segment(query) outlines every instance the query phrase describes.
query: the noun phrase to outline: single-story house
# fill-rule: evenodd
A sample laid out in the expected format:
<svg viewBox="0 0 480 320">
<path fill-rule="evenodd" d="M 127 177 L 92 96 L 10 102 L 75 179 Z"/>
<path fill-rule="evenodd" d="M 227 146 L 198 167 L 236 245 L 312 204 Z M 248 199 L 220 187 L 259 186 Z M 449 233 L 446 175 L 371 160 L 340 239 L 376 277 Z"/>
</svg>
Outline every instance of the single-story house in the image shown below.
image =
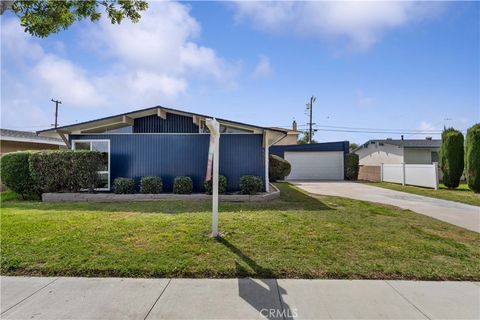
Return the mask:
<svg viewBox="0 0 480 320">
<path fill-rule="evenodd" d="M 345 155 L 349 153 L 349 141 L 341 141 L 339 142 L 318 143 L 308 144 L 282 145 L 274 145 L 270 147 L 270 153 L 281 157 L 288 161 L 291 165 L 291 172 L 286 178 L 286 180 L 344 180 L 345 176 Z"/>
<path fill-rule="evenodd" d="M 292 128 L 290 129 L 283 128 L 277 127 L 271 127 L 270 129 L 278 130 L 283 132 L 287 135 L 286 136 L 275 143 L 275 145 L 292 145 L 297 144 L 300 131 L 298 131 L 296 122 L 295 119 L 292 123 Z"/>
<path fill-rule="evenodd" d="M 43 150 L 65 148 L 66 146 L 64 142 L 60 139 L 48 137 L 43 137 L 39 136 L 34 132 L 13 130 L 7 129 L 0 129 L 0 154 L 18 151 L 31 150 Z"/>
<path fill-rule="evenodd" d="M 370 140 L 365 143 L 354 150 L 353 152 L 359 155 L 359 165 L 371 165 L 379 166 L 383 163 L 388 164 L 399 164 L 403 163 L 410 164 L 430 164 L 439 160 L 439 152 L 441 145 L 441 140 L 428 138 L 426 139 L 402 139 L 396 140 L 392 139 L 376 140 Z"/>
<path fill-rule="evenodd" d="M 168 108 L 156 106 L 152 107 L 80 123 L 39 131 L 38 135 L 46 137 L 60 137 L 73 149 L 96 150 L 105 153 L 105 162 L 103 170 L 99 172 L 102 181 L 98 187 L 98 191 L 109 191 L 112 187 L 113 180 L 118 177 L 134 178 L 137 184 L 142 176 L 161 176 L 165 191 L 172 191 L 174 177 L 179 176 L 189 176 L 193 179 L 194 191 L 202 191 L 206 172 L 210 135 L 204 121 L 212 116 L 205 115 Z M 253 175 L 261 177 L 264 183 L 264 190 L 268 191 L 268 166 L 269 147 L 286 135 L 283 131 L 217 118 L 220 125 L 220 173 L 228 178 L 227 190 L 232 191 L 239 190 L 239 182 L 242 175 Z"/>
<path fill-rule="evenodd" d="M 360 167 L 359 176 L 360 180 L 380 181 L 381 177 L 381 168 L 382 163 L 387 164 L 431 164 L 434 162 L 439 162 L 439 152 L 441 145 L 441 140 L 437 139 L 425 138 L 427 139 L 392 139 L 370 140 L 352 151 L 359 156 L 359 163 Z"/>
</svg>

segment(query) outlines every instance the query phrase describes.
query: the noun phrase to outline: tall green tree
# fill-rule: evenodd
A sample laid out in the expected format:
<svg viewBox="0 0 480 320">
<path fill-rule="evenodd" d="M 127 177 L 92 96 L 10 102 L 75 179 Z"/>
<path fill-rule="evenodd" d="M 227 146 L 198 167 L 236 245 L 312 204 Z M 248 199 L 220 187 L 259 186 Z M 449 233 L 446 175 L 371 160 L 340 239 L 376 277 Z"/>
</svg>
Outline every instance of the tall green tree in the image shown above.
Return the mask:
<svg viewBox="0 0 480 320">
<path fill-rule="evenodd" d="M 480 123 L 474 125 L 467 130 L 466 141 L 465 159 L 466 175 L 467 182 L 470 189 L 476 193 L 480 193 Z"/>
<path fill-rule="evenodd" d="M 440 151 L 440 163 L 443 174 L 443 184 L 450 189 L 458 188 L 464 168 L 464 138 L 461 132 L 452 128 L 447 128 L 442 133 L 442 143 Z"/>
<path fill-rule="evenodd" d="M 297 143 L 300 144 L 308 144 L 309 136 L 309 132 L 307 131 L 308 132 L 304 132 L 302 137 L 299 139 L 298 139 Z M 317 143 L 317 141 L 312 138 L 312 143 Z"/>
<path fill-rule="evenodd" d="M 140 12 L 148 9 L 148 2 L 143 0 L 49 0 L 22 0 L 6 1 L 2 0 L 0 3 L 0 12 L 2 15 L 7 11 L 11 11 L 19 18 L 21 26 L 29 33 L 34 36 L 41 37 L 46 37 L 53 33 L 69 28 L 74 22 L 88 19 L 93 22 L 99 20 L 102 14 L 99 9 L 103 9 L 108 16 L 112 24 L 119 24 L 125 17 L 134 22 L 138 22 L 141 17 Z"/>
</svg>

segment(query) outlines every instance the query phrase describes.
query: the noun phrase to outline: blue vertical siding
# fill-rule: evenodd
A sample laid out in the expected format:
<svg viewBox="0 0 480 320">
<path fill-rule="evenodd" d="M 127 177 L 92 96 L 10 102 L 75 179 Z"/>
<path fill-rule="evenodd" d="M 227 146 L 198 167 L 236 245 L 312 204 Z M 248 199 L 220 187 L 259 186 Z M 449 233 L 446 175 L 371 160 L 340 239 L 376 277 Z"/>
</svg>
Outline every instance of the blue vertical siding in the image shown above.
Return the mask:
<svg viewBox="0 0 480 320">
<path fill-rule="evenodd" d="M 203 183 L 206 171 L 209 142 L 209 134 L 119 134 L 71 135 L 70 139 L 110 139 L 111 165 L 111 185 L 113 185 L 113 180 L 118 177 L 126 177 L 135 178 L 137 185 L 142 176 L 161 176 L 164 183 L 164 191 L 172 192 L 173 180 L 176 176 L 185 175 L 190 176 L 194 183 L 194 191 L 199 192 L 203 191 Z M 264 152 L 262 146 L 262 134 L 222 134 L 220 140 L 220 173 L 226 176 L 228 180 L 228 191 L 239 191 L 239 180 L 242 175 L 259 175 L 264 181 Z"/>
<path fill-rule="evenodd" d="M 199 133 L 199 127 L 193 123 L 192 117 L 185 116 L 169 113 L 168 112 L 165 120 L 155 115 L 148 116 L 140 118 L 134 119 L 133 133 Z"/>
</svg>

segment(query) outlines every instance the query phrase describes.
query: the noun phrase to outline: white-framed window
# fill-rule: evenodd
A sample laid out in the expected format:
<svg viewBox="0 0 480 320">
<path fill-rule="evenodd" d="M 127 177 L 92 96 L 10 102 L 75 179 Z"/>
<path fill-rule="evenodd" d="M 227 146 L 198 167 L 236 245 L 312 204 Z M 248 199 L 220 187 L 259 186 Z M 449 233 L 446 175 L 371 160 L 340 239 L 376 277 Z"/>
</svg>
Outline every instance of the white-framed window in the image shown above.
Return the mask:
<svg viewBox="0 0 480 320">
<path fill-rule="evenodd" d="M 100 171 L 98 171 L 99 177 L 99 184 L 95 190 L 104 191 L 110 191 L 110 140 L 96 140 L 76 139 L 72 141 L 72 149 L 77 150 L 88 150 L 101 152 L 103 157 L 103 162 L 102 167 Z"/>
</svg>

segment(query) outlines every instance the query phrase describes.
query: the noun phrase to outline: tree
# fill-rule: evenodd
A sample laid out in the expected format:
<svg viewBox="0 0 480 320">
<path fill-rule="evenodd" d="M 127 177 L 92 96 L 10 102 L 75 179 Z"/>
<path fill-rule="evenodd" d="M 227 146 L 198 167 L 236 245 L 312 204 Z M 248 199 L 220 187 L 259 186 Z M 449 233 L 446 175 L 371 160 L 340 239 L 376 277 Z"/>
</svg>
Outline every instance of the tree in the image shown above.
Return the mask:
<svg viewBox="0 0 480 320">
<path fill-rule="evenodd" d="M 440 151 L 440 163 L 443 174 L 443 184 L 450 189 L 453 189 L 458 187 L 464 168 L 464 138 L 461 132 L 452 128 L 447 128 L 442 133 L 442 143 Z"/>
<path fill-rule="evenodd" d="M 466 141 L 465 159 L 466 173 L 466 177 L 469 188 L 476 193 L 480 193 L 480 123 L 474 125 L 467 130 Z"/>
<path fill-rule="evenodd" d="M 13 12 L 20 20 L 21 26 L 29 33 L 34 36 L 41 37 L 46 37 L 61 30 L 65 30 L 76 21 L 88 19 L 93 22 L 99 20 L 102 14 L 99 11 L 99 7 L 103 7 L 112 24 L 119 24 L 125 17 L 134 22 L 138 22 L 141 17 L 140 12 L 148 9 L 148 2 L 143 0 L 103 0 L 99 1 L 93 0 L 31 0 L 27 1 L 23 0 L 5 1 L 2 0 L 0 4 L 0 12 L 2 15 L 8 10 Z"/>
<path fill-rule="evenodd" d="M 351 152 L 357 148 L 358 148 L 358 144 L 354 143 L 351 143 L 350 142 L 349 147 L 350 152 Z"/>
<path fill-rule="evenodd" d="M 309 132 L 307 131 L 308 132 L 304 132 L 302 138 L 301 138 L 296 142 L 299 144 L 308 144 L 308 142 Z M 312 139 L 311 143 L 317 143 L 317 141 L 313 139 Z"/>
</svg>

